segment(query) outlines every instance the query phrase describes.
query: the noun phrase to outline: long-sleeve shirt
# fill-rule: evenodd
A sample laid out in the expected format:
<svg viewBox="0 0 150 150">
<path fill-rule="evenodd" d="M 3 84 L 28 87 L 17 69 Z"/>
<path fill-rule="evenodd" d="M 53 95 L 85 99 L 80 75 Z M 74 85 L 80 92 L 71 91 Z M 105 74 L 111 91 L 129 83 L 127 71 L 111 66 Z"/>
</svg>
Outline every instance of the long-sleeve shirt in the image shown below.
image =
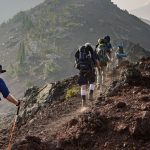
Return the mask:
<svg viewBox="0 0 150 150">
<path fill-rule="evenodd" d="M 7 98 L 10 93 L 9 90 L 6 85 L 4 81 L 2 81 L 4 80 L 0 78 L 0 91 L 5 99 L 6 98 Z"/>
</svg>

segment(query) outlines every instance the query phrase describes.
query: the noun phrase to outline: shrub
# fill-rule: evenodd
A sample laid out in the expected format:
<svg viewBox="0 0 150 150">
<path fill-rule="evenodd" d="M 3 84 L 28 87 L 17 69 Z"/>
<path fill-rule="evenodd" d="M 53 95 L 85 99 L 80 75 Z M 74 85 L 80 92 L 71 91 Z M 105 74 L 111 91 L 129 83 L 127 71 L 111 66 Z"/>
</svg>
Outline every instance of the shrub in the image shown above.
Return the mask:
<svg viewBox="0 0 150 150">
<path fill-rule="evenodd" d="M 67 99 L 65 100 L 67 100 L 78 95 L 80 90 L 79 91 L 79 87 L 75 86 L 76 87 L 73 87 L 67 90 L 65 98 Z"/>
</svg>

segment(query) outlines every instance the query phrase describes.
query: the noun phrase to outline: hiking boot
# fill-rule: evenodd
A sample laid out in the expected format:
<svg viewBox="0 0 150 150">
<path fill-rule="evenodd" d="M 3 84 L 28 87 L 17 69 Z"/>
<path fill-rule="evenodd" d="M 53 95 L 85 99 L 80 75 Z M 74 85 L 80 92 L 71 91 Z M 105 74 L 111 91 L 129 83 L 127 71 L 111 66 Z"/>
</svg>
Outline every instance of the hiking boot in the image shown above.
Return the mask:
<svg viewBox="0 0 150 150">
<path fill-rule="evenodd" d="M 90 90 L 89 94 L 89 98 L 87 99 L 91 100 L 94 100 L 93 95 L 94 91 L 92 90 Z"/>
</svg>

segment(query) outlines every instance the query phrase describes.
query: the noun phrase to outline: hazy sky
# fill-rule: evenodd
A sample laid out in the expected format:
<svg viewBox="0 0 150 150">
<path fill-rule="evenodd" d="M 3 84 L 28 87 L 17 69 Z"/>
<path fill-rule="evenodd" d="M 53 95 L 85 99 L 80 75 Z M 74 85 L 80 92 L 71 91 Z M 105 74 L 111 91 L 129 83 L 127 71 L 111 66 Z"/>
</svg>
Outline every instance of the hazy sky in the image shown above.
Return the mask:
<svg viewBox="0 0 150 150">
<path fill-rule="evenodd" d="M 44 1 L 45 0 L 0 0 L 0 23 L 4 22 L 2 21 L 6 21 L 10 18 L 13 17 L 16 13 L 20 11 L 29 9 L 40 3 Z"/>
<path fill-rule="evenodd" d="M 113 2 L 117 4 L 120 8 L 124 9 L 131 10 L 135 9 L 147 4 L 148 3 L 150 3 L 150 0 L 112 0 Z"/>
<path fill-rule="evenodd" d="M 9 18 L 13 17 L 16 13 L 20 11 L 29 9 L 40 3 L 44 1 L 45 0 L 0 0 L 0 23 L 1 23 L 8 20 Z M 127 9 L 129 11 L 147 4 L 148 3 L 150 3 L 150 0 L 111 0 L 115 3 L 121 8 L 123 9 Z"/>
</svg>

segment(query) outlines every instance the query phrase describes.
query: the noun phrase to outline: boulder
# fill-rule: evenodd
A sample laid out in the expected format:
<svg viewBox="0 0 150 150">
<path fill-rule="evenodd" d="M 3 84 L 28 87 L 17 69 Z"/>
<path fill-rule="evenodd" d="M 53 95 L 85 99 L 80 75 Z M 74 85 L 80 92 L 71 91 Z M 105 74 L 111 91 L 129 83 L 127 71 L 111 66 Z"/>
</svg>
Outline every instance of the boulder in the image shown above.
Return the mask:
<svg viewBox="0 0 150 150">
<path fill-rule="evenodd" d="M 116 105 L 117 108 L 125 108 L 126 107 L 126 103 L 124 102 L 118 102 Z"/>
<path fill-rule="evenodd" d="M 132 127 L 131 125 L 129 129 L 131 135 L 132 135 L 137 138 L 150 138 L 150 111 L 143 111 L 142 116 L 136 119 L 135 122 L 132 123 Z"/>
<path fill-rule="evenodd" d="M 145 102 L 149 102 L 150 100 L 150 96 L 142 96 L 140 99 Z"/>
<path fill-rule="evenodd" d="M 127 83 L 131 84 L 133 82 L 138 81 L 142 78 L 142 74 L 141 74 L 140 70 L 139 70 L 134 67 L 130 67 L 128 68 L 123 72 L 121 76 L 122 76 L 123 80 Z"/>
</svg>

